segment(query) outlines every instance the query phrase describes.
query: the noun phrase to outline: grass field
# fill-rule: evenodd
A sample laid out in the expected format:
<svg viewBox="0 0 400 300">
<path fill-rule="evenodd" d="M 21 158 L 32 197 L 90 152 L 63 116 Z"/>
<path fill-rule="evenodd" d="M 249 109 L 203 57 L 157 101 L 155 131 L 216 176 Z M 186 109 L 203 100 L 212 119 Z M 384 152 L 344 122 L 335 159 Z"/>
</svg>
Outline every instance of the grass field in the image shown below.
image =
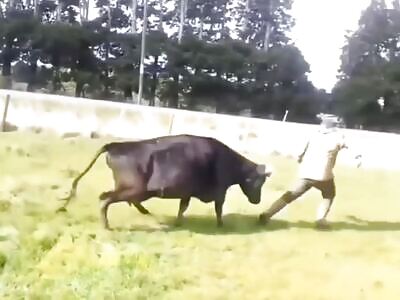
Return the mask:
<svg viewBox="0 0 400 300">
<path fill-rule="evenodd" d="M 53 136 L 16 133 L 0 134 L 0 299 L 275 299 L 400 299 L 400 193 L 398 187 L 399 173 L 353 169 L 341 167 L 336 168 L 337 186 L 337 198 L 330 216 L 333 226 L 331 231 L 314 230 L 314 216 L 320 197 L 318 191 L 311 191 L 278 215 L 267 227 L 256 224 L 258 214 L 282 193 L 295 179 L 296 165 L 293 160 L 280 157 L 258 158 L 273 165 L 275 174 L 264 186 L 262 203 L 258 205 L 249 204 L 237 187 L 230 189 L 224 208 L 225 228 L 216 229 L 213 205 L 200 203 L 197 199 L 192 200 L 182 227 L 176 228 L 173 224 L 178 207 L 178 200 L 153 199 L 143 203 L 154 215 L 144 217 L 126 203 L 114 204 L 109 211 L 110 224 L 114 231 L 103 231 L 99 220 L 98 195 L 112 187 L 111 173 L 106 167 L 103 159 L 98 160 L 91 172 L 82 180 L 78 188 L 78 196 L 71 204 L 67 213 L 55 213 L 61 203 L 57 199 L 68 191 L 72 178 L 90 161 L 98 147 L 104 140 L 67 139 L 63 140 Z"/>
</svg>

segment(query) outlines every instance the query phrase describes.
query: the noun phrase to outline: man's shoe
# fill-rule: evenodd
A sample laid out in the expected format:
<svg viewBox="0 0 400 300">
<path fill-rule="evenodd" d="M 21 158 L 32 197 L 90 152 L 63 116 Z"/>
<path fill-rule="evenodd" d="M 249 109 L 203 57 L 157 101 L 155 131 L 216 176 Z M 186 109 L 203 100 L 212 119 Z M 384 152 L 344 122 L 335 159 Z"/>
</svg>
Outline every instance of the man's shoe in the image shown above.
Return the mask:
<svg viewBox="0 0 400 300">
<path fill-rule="evenodd" d="M 327 230 L 331 229 L 331 227 L 329 223 L 324 219 L 320 219 L 322 220 L 317 220 L 315 223 L 316 228 L 320 230 Z"/>
</svg>

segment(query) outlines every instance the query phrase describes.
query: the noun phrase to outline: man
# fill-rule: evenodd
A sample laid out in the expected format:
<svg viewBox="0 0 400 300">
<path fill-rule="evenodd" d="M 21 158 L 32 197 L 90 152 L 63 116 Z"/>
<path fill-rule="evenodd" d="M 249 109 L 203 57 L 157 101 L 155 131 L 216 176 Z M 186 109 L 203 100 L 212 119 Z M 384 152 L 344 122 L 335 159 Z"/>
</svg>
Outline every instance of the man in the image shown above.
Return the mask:
<svg viewBox="0 0 400 300">
<path fill-rule="evenodd" d="M 312 187 L 316 188 L 321 191 L 323 200 L 317 211 L 316 227 L 320 229 L 329 229 L 329 224 L 326 220 L 336 194 L 333 170 L 336 162 L 337 155 L 341 149 L 347 148 L 344 140 L 344 136 L 336 129 L 339 122 L 337 118 L 321 116 L 321 128 L 308 141 L 303 151 L 297 159 L 300 164 L 299 173 L 299 179 L 293 188 L 286 192 L 272 204 L 270 208 L 259 216 L 260 222 L 266 224 L 270 218 L 290 203 L 297 199 Z M 357 155 L 356 158 L 361 158 L 361 155 Z"/>
</svg>

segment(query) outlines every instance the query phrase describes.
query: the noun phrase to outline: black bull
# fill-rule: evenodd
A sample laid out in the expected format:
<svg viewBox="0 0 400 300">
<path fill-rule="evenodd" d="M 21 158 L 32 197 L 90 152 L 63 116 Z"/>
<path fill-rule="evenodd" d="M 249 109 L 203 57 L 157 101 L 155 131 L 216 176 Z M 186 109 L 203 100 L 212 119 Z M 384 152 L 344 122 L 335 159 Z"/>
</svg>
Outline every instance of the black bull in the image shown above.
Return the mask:
<svg viewBox="0 0 400 300">
<path fill-rule="evenodd" d="M 191 196 L 203 202 L 214 202 L 217 221 L 217 226 L 222 226 L 222 210 L 227 190 L 232 185 L 239 184 L 251 204 L 260 204 L 261 196 L 261 189 L 267 177 L 272 174 L 266 170 L 265 165 L 259 165 L 249 160 L 216 139 L 212 138 L 189 135 L 176 135 L 138 141 L 126 142 L 117 142 L 106 144 L 99 150 L 86 169 L 73 181 L 70 193 L 63 207 L 65 209 L 71 199 L 75 196 L 78 182 L 90 169 L 101 154 L 107 152 L 106 161 L 113 174 L 115 186 L 114 190 L 102 193 L 99 197 L 101 201 L 101 219 L 105 228 L 109 228 L 107 216 L 107 211 L 110 204 L 125 201 L 134 206 L 143 214 L 149 214 L 148 210 L 142 206 L 142 202 L 152 197 L 181 199 L 176 223 L 181 223 L 185 211 L 188 207 Z"/>
</svg>

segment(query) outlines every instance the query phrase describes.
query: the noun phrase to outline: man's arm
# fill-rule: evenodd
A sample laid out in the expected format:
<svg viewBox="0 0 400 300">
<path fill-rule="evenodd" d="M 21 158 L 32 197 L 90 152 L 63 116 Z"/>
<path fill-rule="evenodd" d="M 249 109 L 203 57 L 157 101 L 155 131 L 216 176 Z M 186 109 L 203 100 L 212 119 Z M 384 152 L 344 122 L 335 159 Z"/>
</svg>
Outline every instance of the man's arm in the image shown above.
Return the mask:
<svg viewBox="0 0 400 300">
<path fill-rule="evenodd" d="M 304 156 L 307 150 L 309 145 L 309 141 L 307 141 L 304 148 L 302 152 L 298 157 L 297 161 L 299 162 L 297 163 L 301 163 Z"/>
<path fill-rule="evenodd" d="M 359 168 L 360 167 L 362 163 L 361 158 L 362 160 L 362 154 L 354 151 L 354 148 L 352 147 L 349 148 L 348 144 L 343 134 L 341 143 L 340 148 L 341 149 L 345 149 L 351 153 L 353 154 L 354 158 L 357 162 L 357 168 Z"/>
</svg>

